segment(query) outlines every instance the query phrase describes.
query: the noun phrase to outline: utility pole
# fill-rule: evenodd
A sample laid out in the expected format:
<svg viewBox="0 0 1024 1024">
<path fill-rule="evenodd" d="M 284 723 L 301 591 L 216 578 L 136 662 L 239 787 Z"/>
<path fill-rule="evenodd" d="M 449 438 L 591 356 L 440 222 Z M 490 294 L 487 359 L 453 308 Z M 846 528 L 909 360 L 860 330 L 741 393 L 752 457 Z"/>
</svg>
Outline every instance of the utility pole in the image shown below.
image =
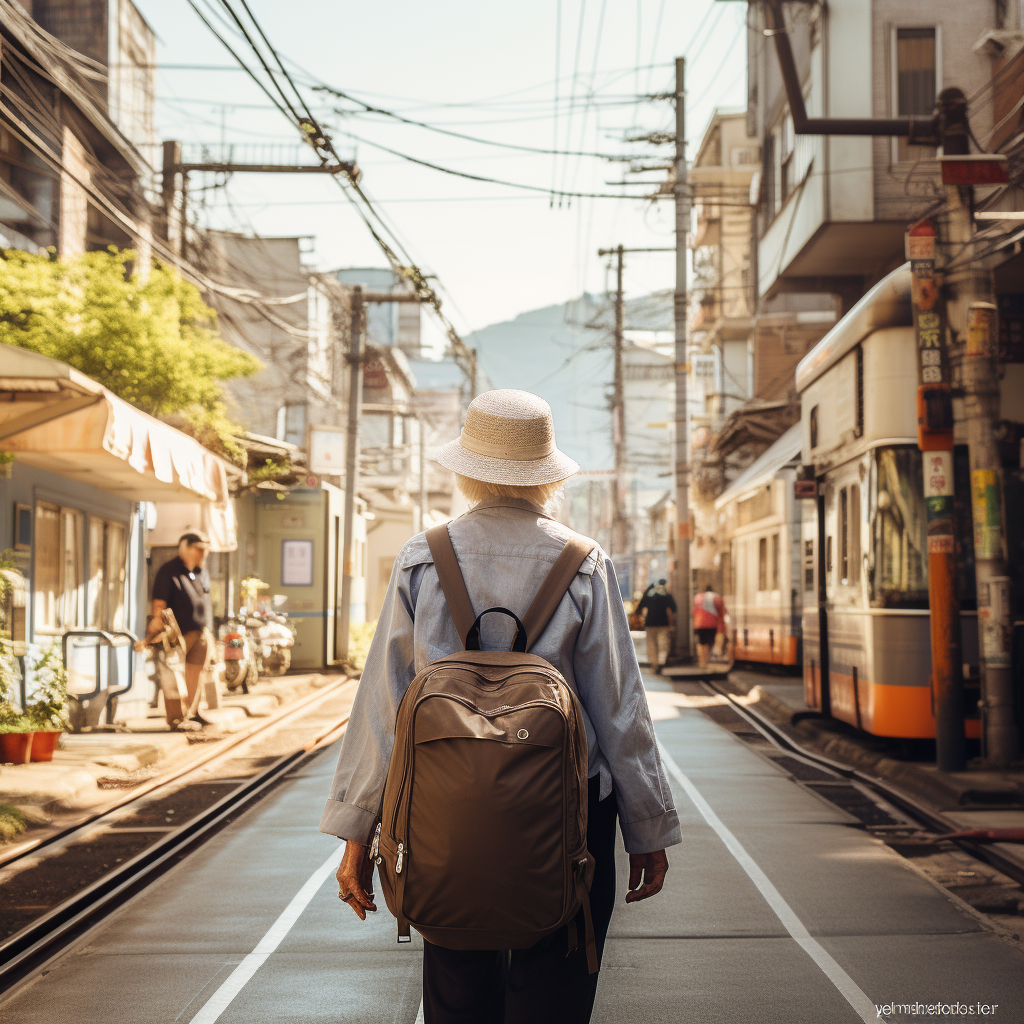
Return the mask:
<svg viewBox="0 0 1024 1024">
<path fill-rule="evenodd" d="M 1019 744 L 1014 712 L 1014 686 L 1012 678 L 1010 585 L 1003 518 L 1003 479 L 995 428 L 999 418 L 1000 389 L 996 362 L 996 307 L 992 302 L 974 301 L 969 307 L 962 377 L 970 460 L 979 639 L 982 676 L 981 704 L 984 729 L 984 756 L 993 767 L 1006 768 L 1018 757 Z"/>
<path fill-rule="evenodd" d="M 966 341 L 961 371 L 970 464 L 978 622 L 984 757 L 995 767 L 1007 767 L 1018 755 L 1018 739 L 1015 719 L 1010 640 L 1012 623 L 1003 508 L 1002 468 L 995 436 L 999 415 L 999 383 L 996 362 L 996 309 L 993 300 L 991 275 L 975 257 L 962 269 L 949 272 L 945 279 L 956 308 L 956 326 Z M 965 251 L 974 257 L 973 185 L 962 183 L 962 174 L 951 173 L 956 163 L 969 155 L 969 131 L 966 96 L 960 89 L 946 88 L 939 94 L 938 109 L 943 145 L 943 174 L 946 196 L 946 251 L 953 254 Z"/>
<path fill-rule="evenodd" d="M 933 224 L 928 219 L 912 226 L 907 234 L 912 278 L 912 306 L 918 353 L 918 444 L 922 453 L 924 494 L 926 502 L 931 655 L 937 761 L 940 771 L 962 771 L 966 766 L 963 681 L 960 630 L 960 608 L 956 591 L 956 557 L 953 515 L 954 478 L 953 469 L 954 429 L 948 358 L 945 341 L 946 327 L 935 261 L 936 236 Z"/>
<path fill-rule="evenodd" d="M 354 571 L 352 554 L 355 501 L 357 486 L 359 440 L 358 436 L 362 402 L 362 387 L 365 346 L 366 308 L 362 286 L 357 285 L 352 288 L 349 340 L 346 358 L 349 365 L 349 376 L 346 442 L 344 520 L 342 562 L 341 608 L 336 628 L 340 635 L 340 643 L 336 642 L 340 661 L 344 662 L 348 656 L 350 633 L 351 596 Z"/>
<path fill-rule="evenodd" d="M 691 593 L 690 544 L 692 533 L 689 505 L 689 441 L 687 411 L 688 364 L 687 341 L 687 240 L 690 216 L 690 203 L 685 148 L 685 58 L 680 57 L 675 60 L 675 180 L 674 184 L 676 275 L 674 299 L 675 375 L 675 499 L 677 526 L 674 542 L 675 554 L 673 580 L 674 597 L 677 605 L 674 655 L 677 660 L 689 661 L 691 657 Z"/>
<path fill-rule="evenodd" d="M 614 476 L 612 510 L 611 554 L 621 560 L 625 555 L 629 546 L 629 522 L 625 509 L 626 475 L 626 428 L 623 359 L 624 347 L 624 287 L 623 283 L 624 257 L 625 253 L 676 251 L 662 247 L 627 248 L 621 244 L 611 249 L 598 249 L 599 257 L 611 256 L 616 258 L 616 287 L 614 305 L 614 359 L 612 413 L 612 433 L 614 456 Z M 635 589 L 635 581 L 631 580 L 631 584 Z"/>
<path fill-rule="evenodd" d="M 625 477 L 625 429 L 623 367 L 624 320 L 623 273 L 625 248 L 621 244 L 612 249 L 598 249 L 598 256 L 614 256 L 616 260 L 616 287 L 614 303 L 614 327 L 613 390 L 611 417 L 614 464 L 611 545 L 610 555 L 621 558 L 625 553 L 627 545 L 627 526 L 624 505 Z"/>
<path fill-rule="evenodd" d="M 418 431 L 419 435 L 418 456 L 419 502 L 419 528 L 422 532 L 427 529 L 426 521 L 428 513 L 428 493 L 426 475 L 426 421 L 422 415 L 418 419 Z"/>
<path fill-rule="evenodd" d="M 355 504 L 358 482 L 359 426 L 361 416 L 363 369 L 365 361 L 367 305 L 372 303 L 419 302 L 419 297 L 413 293 L 381 293 L 365 292 L 361 285 L 354 285 L 351 296 L 349 340 L 346 360 L 349 365 L 346 441 L 343 549 L 340 553 L 342 564 L 341 608 L 336 622 L 338 659 L 343 662 L 348 656 L 350 632 L 351 594 L 354 575 L 353 552 L 353 539 Z M 421 481 L 421 503 L 423 498 Z"/>
</svg>

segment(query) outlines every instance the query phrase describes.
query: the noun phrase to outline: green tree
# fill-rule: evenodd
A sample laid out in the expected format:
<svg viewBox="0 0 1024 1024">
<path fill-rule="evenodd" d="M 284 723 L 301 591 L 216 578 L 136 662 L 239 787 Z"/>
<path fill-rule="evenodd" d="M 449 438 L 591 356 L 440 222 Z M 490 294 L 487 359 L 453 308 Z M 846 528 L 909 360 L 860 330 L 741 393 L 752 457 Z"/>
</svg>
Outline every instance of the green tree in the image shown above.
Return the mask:
<svg viewBox="0 0 1024 1024">
<path fill-rule="evenodd" d="M 136 253 L 112 248 L 64 260 L 8 249 L 0 263 L 0 343 L 18 346 L 69 364 L 100 383 L 115 394 L 154 416 L 182 416 L 193 434 L 210 447 L 244 462 L 244 455 L 231 437 L 241 431 L 226 420 L 222 382 L 256 372 L 263 365 L 253 356 L 219 339 L 215 312 L 205 304 L 198 289 L 170 268 L 156 263 L 145 281 L 132 271 Z"/>
</svg>

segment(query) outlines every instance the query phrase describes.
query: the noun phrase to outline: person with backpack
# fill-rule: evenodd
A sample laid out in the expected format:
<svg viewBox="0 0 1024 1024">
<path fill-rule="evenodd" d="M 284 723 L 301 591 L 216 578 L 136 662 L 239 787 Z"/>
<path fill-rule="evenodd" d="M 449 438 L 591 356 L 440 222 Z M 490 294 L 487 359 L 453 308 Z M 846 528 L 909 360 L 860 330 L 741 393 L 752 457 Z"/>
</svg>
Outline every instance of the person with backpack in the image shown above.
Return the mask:
<svg viewBox="0 0 1024 1024">
<path fill-rule="evenodd" d="M 615 899 L 614 837 L 617 821 L 629 859 L 628 904 L 659 893 L 669 868 L 665 849 L 681 841 L 678 817 L 661 759 L 613 565 L 597 544 L 573 533 L 549 515 L 553 497 L 579 466 L 557 449 L 548 403 L 527 392 L 497 389 L 473 399 L 461 436 L 436 454 L 473 507 L 466 515 L 410 539 L 397 558 L 354 703 L 320 828 L 347 841 L 338 877 L 339 897 L 362 919 L 375 910 L 374 867 L 389 908 L 398 920 L 398 941 L 408 941 L 410 926 L 424 936 L 423 1004 L 425 1024 L 572 1024 L 590 1021 L 599 965 Z"/>
<path fill-rule="evenodd" d="M 697 636 L 698 660 L 700 668 L 706 668 L 709 662 L 711 650 L 715 642 L 717 633 L 725 633 L 726 611 L 723 598 L 715 593 L 713 586 L 708 584 L 703 593 L 697 595 L 694 602 L 694 628 Z"/>
</svg>

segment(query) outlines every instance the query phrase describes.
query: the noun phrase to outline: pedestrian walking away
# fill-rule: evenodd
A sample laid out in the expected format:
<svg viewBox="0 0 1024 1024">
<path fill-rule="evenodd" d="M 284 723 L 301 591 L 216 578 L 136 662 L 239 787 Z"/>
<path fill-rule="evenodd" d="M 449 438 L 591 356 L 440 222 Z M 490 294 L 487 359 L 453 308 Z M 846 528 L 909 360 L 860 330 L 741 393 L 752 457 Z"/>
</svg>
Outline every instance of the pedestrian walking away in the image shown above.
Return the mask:
<svg viewBox="0 0 1024 1024">
<path fill-rule="evenodd" d="M 693 614 L 698 650 L 698 661 L 701 668 L 707 667 L 711 651 L 718 633 L 725 633 L 726 610 L 723 598 L 714 592 L 713 586 L 709 584 L 702 593 L 695 596 Z"/>
<path fill-rule="evenodd" d="M 644 595 L 636 610 L 643 615 L 647 660 L 654 672 L 659 674 L 664 665 L 671 647 L 671 638 L 675 625 L 677 606 L 674 598 L 666 589 L 667 580 L 663 578 Z"/>
<path fill-rule="evenodd" d="M 669 866 L 665 849 L 681 841 L 678 817 L 660 756 L 613 564 L 599 546 L 558 523 L 552 516 L 559 489 L 579 467 L 557 448 L 548 403 L 525 391 L 487 391 L 472 402 L 460 437 L 439 450 L 436 461 L 451 471 L 472 509 L 458 519 L 412 538 L 397 557 L 354 703 L 320 828 L 347 841 L 337 877 L 340 897 L 362 921 L 375 910 L 374 867 L 402 940 L 411 926 L 423 935 L 423 1009 L 425 1024 L 584 1024 L 591 1019 L 603 946 L 614 906 L 616 822 L 629 857 L 628 904 L 638 903 L 660 892 Z M 551 909 L 534 912 L 547 899 Z"/>
</svg>

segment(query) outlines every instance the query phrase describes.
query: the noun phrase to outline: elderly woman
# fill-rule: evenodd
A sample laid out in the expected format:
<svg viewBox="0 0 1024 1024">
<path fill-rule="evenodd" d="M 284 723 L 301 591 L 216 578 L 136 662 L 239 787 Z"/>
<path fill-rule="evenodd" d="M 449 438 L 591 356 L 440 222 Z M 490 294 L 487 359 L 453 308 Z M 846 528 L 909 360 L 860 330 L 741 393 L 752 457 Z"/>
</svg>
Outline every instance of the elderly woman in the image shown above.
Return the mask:
<svg viewBox="0 0 1024 1024">
<path fill-rule="evenodd" d="M 615 899 L 614 828 L 618 820 L 630 865 L 627 904 L 644 900 L 660 892 L 668 867 L 665 848 L 681 841 L 677 816 L 657 748 L 654 731 L 612 562 L 595 544 L 531 651 L 555 666 L 582 702 L 589 750 L 589 774 L 587 846 L 596 863 L 590 899 L 598 956 L 603 948 Z M 462 435 L 439 451 L 436 461 L 452 471 L 472 510 L 449 524 L 449 534 L 474 607 L 503 606 L 522 616 L 571 533 L 548 514 L 557 491 L 580 467 L 556 448 L 550 407 L 541 398 L 526 392 L 499 389 L 479 396 L 470 405 Z M 375 828 L 393 744 L 398 704 L 416 674 L 434 661 L 462 649 L 423 533 L 409 540 L 397 558 L 352 711 L 320 829 L 348 841 L 337 877 L 341 896 L 361 920 L 376 909 L 367 847 Z M 424 942 L 423 997 L 426 1024 L 589 1022 L 597 984 L 581 947 L 566 955 L 566 935 L 556 933 L 523 950 L 455 950 Z M 508 650 L 515 628 L 494 616 L 483 647 Z"/>
</svg>

